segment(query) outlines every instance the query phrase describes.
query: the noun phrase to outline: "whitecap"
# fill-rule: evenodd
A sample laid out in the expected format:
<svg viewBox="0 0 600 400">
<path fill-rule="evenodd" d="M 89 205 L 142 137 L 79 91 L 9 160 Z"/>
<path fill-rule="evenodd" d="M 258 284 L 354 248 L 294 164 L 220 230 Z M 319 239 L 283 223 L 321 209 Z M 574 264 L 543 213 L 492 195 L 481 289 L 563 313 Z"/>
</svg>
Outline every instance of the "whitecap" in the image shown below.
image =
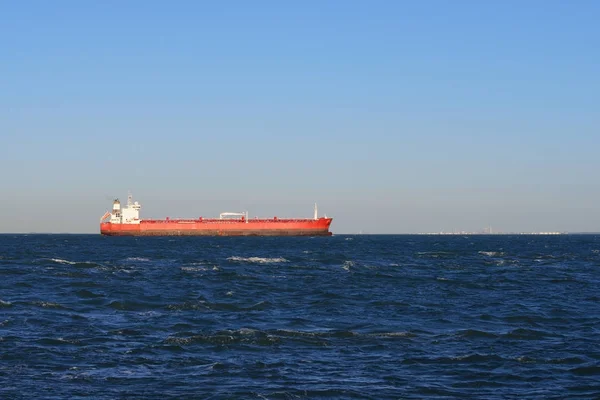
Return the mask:
<svg viewBox="0 0 600 400">
<path fill-rule="evenodd" d="M 233 256 L 226 259 L 230 261 L 241 262 L 246 262 L 263 264 L 268 263 L 275 263 L 288 262 L 288 260 L 282 257 L 267 258 L 265 257 L 245 257 Z"/>
<path fill-rule="evenodd" d="M 342 266 L 343 269 L 347 271 L 349 271 L 351 267 L 354 267 L 355 265 L 356 264 L 352 261 L 345 261 Z"/>
<path fill-rule="evenodd" d="M 275 332 L 283 335 L 292 336 L 316 337 L 322 334 L 319 332 L 315 332 L 299 331 L 288 329 L 279 329 Z"/>
<path fill-rule="evenodd" d="M 142 257 L 130 257 L 125 260 L 127 261 L 137 261 L 146 262 L 150 261 L 150 259 Z"/>
<path fill-rule="evenodd" d="M 242 335 L 253 335 L 258 333 L 259 331 L 255 329 L 249 328 L 241 328 L 236 331 L 233 331 L 235 334 L 236 332 Z"/>
<path fill-rule="evenodd" d="M 504 254 L 503 252 L 487 251 L 480 251 L 477 253 L 491 257 L 496 257 L 503 256 Z"/>
<path fill-rule="evenodd" d="M 130 274 L 134 272 L 134 270 L 130 269 L 129 269 L 120 268 L 115 271 L 117 272 L 122 272 L 128 274 Z"/>
<path fill-rule="evenodd" d="M 76 262 L 70 261 L 62 259 L 56 258 L 55 258 L 50 259 L 50 260 L 57 263 L 73 265 L 78 263 Z"/>
<path fill-rule="evenodd" d="M 383 337 L 411 337 L 415 336 L 415 334 L 410 332 L 401 331 L 399 332 L 386 332 L 374 333 L 368 334 L 368 336 Z"/>
<path fill-rule="evenodd" d="M 97 263 L 89 261 L 71 261 L 63 259 L 57 258 L 50 258 L 49 260 L 56 263 L 69 265 L 84 264 L 93 265 L 97 265 Z M 49 270 L 52 267 L 48 267 Z"/>
<path fill-rule="evenodd" d="M 202 267 L 182 267 L 180 268 L 182 271 L 189 272 L 195 272 L 206 271 L 206 268 Z"/>
<path fill-rule="evenodd" d="M 37 306 L 39 306 L 45 308 L 63 308 L 63 306 L 57 303 L 41 301 L 37 301 L 32 303 Z"/>
</svg>

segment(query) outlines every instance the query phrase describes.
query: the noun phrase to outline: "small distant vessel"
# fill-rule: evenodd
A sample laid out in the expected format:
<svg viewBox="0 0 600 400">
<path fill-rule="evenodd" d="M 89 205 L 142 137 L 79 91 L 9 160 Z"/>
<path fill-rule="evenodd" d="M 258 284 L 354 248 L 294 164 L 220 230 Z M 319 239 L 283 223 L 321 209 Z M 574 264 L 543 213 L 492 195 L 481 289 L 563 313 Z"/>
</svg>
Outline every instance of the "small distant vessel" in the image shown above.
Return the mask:
<svg viewBox="0 0 600 400">
<path fill-rule="evenodd" d="M 218 218 L 174 219 L 167 218 L 163 220 L 149 219 L 140 220 L 139 213 L 142 206 L 136 201 L 134 202 L 130 193 L 128 197 L 127 207 L 122 207 L 118 199 L 114 199 L 112 212 L 106 212 L 100 219 L 100 234 L 111 236 L 329 236 L 333 234 L 328 230 L 333 218 L 319 217 L 316 203 L 313 218 L 256 218 L 250 219 L 247 212 L 222 212 Z"/>
</svg>

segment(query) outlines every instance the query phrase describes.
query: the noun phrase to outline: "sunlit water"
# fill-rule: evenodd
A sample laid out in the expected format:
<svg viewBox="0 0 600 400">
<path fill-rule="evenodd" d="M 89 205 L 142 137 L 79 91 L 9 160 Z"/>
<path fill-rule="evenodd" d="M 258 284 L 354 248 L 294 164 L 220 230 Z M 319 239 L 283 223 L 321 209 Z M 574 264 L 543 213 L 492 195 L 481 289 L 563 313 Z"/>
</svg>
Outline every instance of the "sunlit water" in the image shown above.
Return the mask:
<svg viewBox="0 0 600 400">
<path fill-rule="evenodd" d="M 600 398 L 600 236 L 587 235 L 541 236 L 340 236 L 311 238 L 110 238 L 97 235 L 0 235 L 0 398 L 200 398 L 223 399 L 401 398 L 416 399 L 466 398 L 498 399 L 515 398 Z"/>
</svg>

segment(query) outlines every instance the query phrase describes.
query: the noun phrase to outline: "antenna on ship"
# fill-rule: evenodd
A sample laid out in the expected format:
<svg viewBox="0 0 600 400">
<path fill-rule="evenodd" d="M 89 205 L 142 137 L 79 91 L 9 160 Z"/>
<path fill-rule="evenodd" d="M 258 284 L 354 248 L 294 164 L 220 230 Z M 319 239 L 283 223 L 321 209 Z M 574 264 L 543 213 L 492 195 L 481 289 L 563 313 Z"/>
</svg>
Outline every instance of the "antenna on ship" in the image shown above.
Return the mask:
<svg viewBox="0 0 600 400">
<path fill-rule="evenodd" d="M 317 220 L 318 218 L 318 212 L 317 203 L 315 203 L 314 208 L 314 219 Z"/>
<path fill-rule="evenodd" d="M 127 206 L 130 207 L 133 205 L 132 199 L 132 195 L 130 191 L 128 191 L 128 199 Z"/>
</svg>

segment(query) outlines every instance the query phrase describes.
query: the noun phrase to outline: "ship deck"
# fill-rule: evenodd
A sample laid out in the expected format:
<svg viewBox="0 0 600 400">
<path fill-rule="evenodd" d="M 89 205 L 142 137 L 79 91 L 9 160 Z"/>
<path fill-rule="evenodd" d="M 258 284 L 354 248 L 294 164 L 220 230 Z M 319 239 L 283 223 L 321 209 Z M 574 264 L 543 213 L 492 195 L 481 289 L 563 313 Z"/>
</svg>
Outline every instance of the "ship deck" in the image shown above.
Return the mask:
<svg viewBox="0 0 600 400">
<path fill-rule="evenodd" d="M 140 224 L 162 224 L 169 223 L 167 224 L 180 223 L 207 223 L 230 224 L 249 223 L 247 224 L 258 223 L 314 223 L 327 218 L 312 219 L 304 218 L 305 219 L 281 218 L 274 217 L 276 218 L 259 218 L 244 220 L 246 219 L 226 219 L 210 218 L 188 219 L 173 219 L 169 218 L 165 219 L 152 219 L 140 220 Z"/>
</svg>

